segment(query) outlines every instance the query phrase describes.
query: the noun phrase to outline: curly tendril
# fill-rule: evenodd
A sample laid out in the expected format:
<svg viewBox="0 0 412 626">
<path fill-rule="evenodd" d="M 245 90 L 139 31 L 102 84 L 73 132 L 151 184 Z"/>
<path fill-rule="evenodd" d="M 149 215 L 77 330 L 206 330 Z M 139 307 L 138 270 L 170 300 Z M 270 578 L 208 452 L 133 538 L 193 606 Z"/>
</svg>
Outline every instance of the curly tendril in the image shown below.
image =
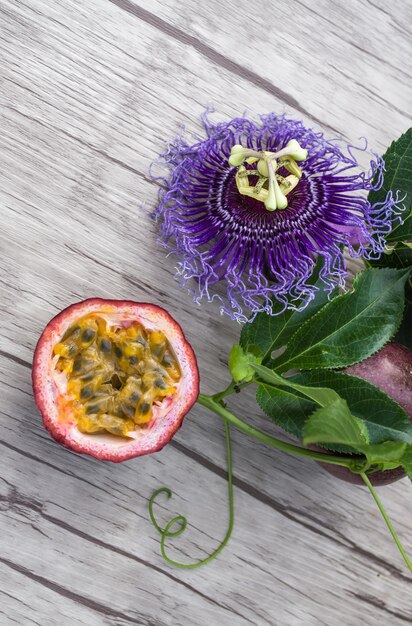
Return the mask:
<svg viewBox="0 0 412 626">
<path fill-rule="evenodd" d="M 167 538 L 176 537 L 182 534 L 185 530 L 187 526 L 187 519 L 182 515 L 177 515 L 168 522 L 164 528 L 159 525 L 153 511 L 153 505 L 155 500 L 160 493 L 166 493 L 168 500 L 172 495 L 172 491 L 166 487 L 162 487 L 154 491 L 149 500 L 149 513 L 152 523 L 161 536 L 160 543 L 162 557 L 168 563 L 176 567 L 183 569 L 193 569 L 206 564 L 213 560 L 224 548 L 227 544 L 233 531 L 234 521 L 233 491 L 232 472 L 232 458 L 230 428 L 225 419 L 224 421 L 225 435 L 226 439 L 227 459 L 228 500 L 229 502 L 229 522 L 227 531 L 223 540 L 216 550 L 203 560 L 192 563 L 181 563 L 169 557 L 166 553 L 165 543 Z M 181 525 L 174 531 L 171 530 L 176 523 Z"/>
</svg>

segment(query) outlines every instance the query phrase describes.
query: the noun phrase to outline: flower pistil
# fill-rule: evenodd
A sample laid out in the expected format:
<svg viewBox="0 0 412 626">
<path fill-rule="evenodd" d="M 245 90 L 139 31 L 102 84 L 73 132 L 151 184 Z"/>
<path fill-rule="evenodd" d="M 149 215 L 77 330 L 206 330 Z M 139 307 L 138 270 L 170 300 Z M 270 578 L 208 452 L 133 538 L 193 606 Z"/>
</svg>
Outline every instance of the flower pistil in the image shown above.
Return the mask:
<svg viewBox="0 0 412 626">
<path fill-rule="evenodd" d="M 236 175 L 236 185 L 240 194 L 249 196 L 264 203 L 265 208 L 269 211 L 274 211 L 278 209 L 285 209 L 288 205 L 287 196 L 297 185 L 302 175 L 302 172 L 296 161 L 305 161 L 309 153 L 306 149 L 302 148 L 297 140 L 291 139 L 284 148 L 276 152 L 252 150 L 237 144 L 232 147 L 228 161 L 230 165 L 238 168 Z M 278 172 L 283 168 L 291 173 L 285 177 Z M 249 177 L 257 177 L 258 181 L 254 185 L 250 184 Z M 244 161 L 249 165 L 256 164 L 256 169 L 245 168 Z"/>
</svg>

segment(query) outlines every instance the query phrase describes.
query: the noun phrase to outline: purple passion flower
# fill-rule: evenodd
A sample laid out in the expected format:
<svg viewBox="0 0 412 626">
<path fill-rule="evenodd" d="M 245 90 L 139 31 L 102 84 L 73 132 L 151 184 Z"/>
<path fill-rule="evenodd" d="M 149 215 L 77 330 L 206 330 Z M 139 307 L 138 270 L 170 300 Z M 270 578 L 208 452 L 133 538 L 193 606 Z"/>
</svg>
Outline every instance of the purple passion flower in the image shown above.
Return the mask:
<svg viewBox="0 0 412 626">
<path fill-rule="evenodd" d="M 167 248 L 179 258 L 177 269 L 183 286 L 191 284 L 195 301 L 219 299 L 222 313 L 242 322 L 262 311 L 275 316 L 286 309 L 301 310 L 312 300 L 320 286 L 314 286 L 313 273 L 317 259 L 321 260 L 320 287 L 330 293 L 337 285 L 344 287 L 347 270 L 343 253 L 345 248 L 351 257 L 378 258 L 385 248 L 385 235 L 389 233 L 397 213 L 396 200 L 390 193 L 385 202 L 373 205 L 366 199 L 367 191 L 382 187 L 384 164 L 381 158 L 373 155 L 369 172 L 362 171 L 351 147 L 338 140 L 327 140 L 322 133 L 305 127 L 302 122 L 272 113 L 260 116 L 260 124 L 244 118 L 236 118 L 227 123 L 211 124 L 205 115 L 203 119 L 207 138 L 191 145 L 180 136 L 169 144 L 159 161 L 167 166 L 168 177 L 159 177 L 167 187 L 161 190 L 155 216 L 161 223 L 161 236 Z"/>
</svg>

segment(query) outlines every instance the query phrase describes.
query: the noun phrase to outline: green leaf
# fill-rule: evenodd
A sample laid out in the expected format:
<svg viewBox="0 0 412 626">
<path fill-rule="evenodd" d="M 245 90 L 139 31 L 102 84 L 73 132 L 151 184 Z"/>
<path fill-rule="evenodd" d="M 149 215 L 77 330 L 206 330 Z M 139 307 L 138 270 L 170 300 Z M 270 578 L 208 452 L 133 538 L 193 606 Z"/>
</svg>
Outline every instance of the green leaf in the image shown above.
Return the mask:
<svg viewBox="0 0 412 626">
<path fill-rule="evenodd" d="M 397 333 L 394 338 L 395 341 L 407 347 L 412 350 L 412 331 L 411 333 L 412 325 L 412 304 L 408 302 L 406 306 L 405 313 L 400 327 Z"/>
<path fill-rule="evenodd" d="M 285 431 L 300 439 L 302 438 L 303 427 L 307 419 L 316 409 L 316 403 L 308 399 L 303 397 L 294 390 L 276 388 L 270 385 L 263 384 L 259 384 L 256 394 L 256 400 L 263 412 Z"/>
<path fill-rule="evenodd" d="M 297 374 L 287 380 L 301 385 L 328 388 L 332 389 L 342 398 L 346 400 L 352 414 L 363 420 L 368 430 L 369 439 L 372 444 L 378 444 L 389 440 L 412 444 L 412 425 L 406 412 L 393 400 L 377 387 L 368 382 L 356 377 L 328 370 L 314 370 Z M 295 392 L 282 389 L 276 389 L 268 385 L 260 384 L 257 391 L 257 401 L 264 413 L 283 429 L 301 439 L 306 420 L 316 408 L 315 402 L 299 396 Z"/>
<path fill-rule="evenodd" d="M 324 288 L 324 284 L 318 276 L 322 261 L 318 261 L 314 274 L 315 279 L 314 284 L 319 290 L 314 299 L 310 301 L 302 311 L 294 311 L 287 309 L 277 315 L 269 315 L 265 312 L 259 313 L 251 323 L 244 324 L 240 336 L 240 344 L 244 349 L 249 351 L 251 346 L 257 346 L 262 354 L 262 361 L 270 365 L 273 362 L 271 358 L 271 354 L 274 350 L 283 346 L 287 343 L 299 326 L 313 315 L 325 304 L 329 301 L 327 292 Z M 276 307 L 275 301 L 272 306 Z"/>
<path fill-rule="evenodd" d="M 408 477 L 412 480 L 412 446 L 408 446 L 405 452 L 400 461 L 400 463 L 405 471 Z"/>
<path fill-rule="evenodd" d="M 365 447 L 360 446 L 359 450 L 365 454 L 370 464 L 375 464 L 382 463 L 386 464 L 390 463 L 398 466 L 402 457 L 407 449 L 407 444 L 399 442 L 388 441 L 378 444 L 363 446 Z"/>
<path fill-rule="evenodd" d="M 319 386 L 327 386 L 334 390 L 341 397 L 346 400 L 352 413 L 364 422 L 368 430 L 370 444 L 377 444 L 388 440 L 412 444 L 412 425 L 407 414 L 401 406 L 376 386 L 360 378 L 343 373 L 325 370 L 303 372 L 295 377 L 301 384 Z"/>
<path fill-rule="evenodd" d="M 318 313 L 300 326 L 287 345 L 285 352 L 275 360 L 276 371 L 284 371 L 293 368 L 307 369 L 326 368 L 339 368 L 349 366 L 366 358 L 381 348 L 394 334 L 401 323 L 404 305 L 404 286 L 410 271 L 385 268 L 383 269 L 368 269 L 358 274 L 355 279 L 352 291 L 336 297 L 320 309 Z"/>
<path fill-rule="evenodd" d="M 385 163 L 384 183 L 380 190 L 370 191 L 368 198 L 371 203 L 384 202 L 388 191 L 392 191 L 394 196 L 398 190 L 401 197 L 405 196 L 403 203 L 405 207 L 403 214 L 404 223 L 396 226 L 386 238 L 389 243 L 412 239 L 412 127 L 397 140 L 393 142 L 383 156 Z"/>
<path fill-rule="evenodd" d="M 259 379 L 275 387 L 286 387 L 294 390 L 314 401 L 318 405 L 325 407 L 340 399 L 339 395 L 334 390 L 323 387 L 316 387 L 306 386 L 295 382 L 290 378 L 284 378 L 268 368 L 262 365 L 253 365 L 253 368 L 258 375 Z"/>
<path fill-rule="evenodd" d="M 256 364 L 261 362 L 261 358 L 250 353 L 246 353 L 239 344 L 234 344 L 231 349 L 229 355 L 229 370 L 235 383 L 242 381 L 250 382 L 254 375 L 252 364 Z"/>
<path fill-rule="evenodd" d="M 303 433 L 303 441 L 305 445 L 316 444 L 336 444 L 348 446 L 365 455 L 371 465 L 379 464 L 381 468 L 388 467 L 395 467 L 399 465 L 407 447 L 406 443 L 387 441 L 380 444 L 369 444 L 367 430 L 362 420 L 351 414 L 345 401 L 341 399 L 328 406 L 319 409 L 309 417 L 305 425 Z"/>
<path fill-rule="evenodd" d="M 412 266 L 412 249 L 408 246 L 402 245 L 404 244 L 399 244 L 394 250 L 386 253 L 382 254 L 380 258 L 376 260 L 369 261 L 370 265 L 374 267 L 387 267 L 399 269 L 410 267 Z"/>
<path fill-rule="evenodd" d="M 365 447 L 368 443 L 368 434 L 365 426 L 361 420 L 351 414 L 345 400 L 339 398 L 330 405 L 322 407 L 317 410 L 310 416 L 305 425 L 303 431 L 303 441 L 305 445 L 327 443 L 348 445 L 356 449 L 360 447 Z"/>
</svg>

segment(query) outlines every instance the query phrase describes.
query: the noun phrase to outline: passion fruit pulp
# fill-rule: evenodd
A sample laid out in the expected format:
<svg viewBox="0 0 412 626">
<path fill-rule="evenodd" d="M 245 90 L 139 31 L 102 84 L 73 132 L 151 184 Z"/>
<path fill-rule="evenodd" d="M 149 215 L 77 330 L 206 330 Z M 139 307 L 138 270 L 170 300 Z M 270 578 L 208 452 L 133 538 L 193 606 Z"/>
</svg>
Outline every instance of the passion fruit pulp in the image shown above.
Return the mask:
<svg viewBox="0 0 412 626">
<path fill-rule="evenodd" d="M 159 450 L 169 441 L 196 400 L 199 392 L 199 378 L 195 355 L 177 322 L 163 309 L 154 305 L 124 301 L 91 299 L 73 305 L 64 310 L 49 323 L 41 336 L 35 351 L 33 367 L 33 384 L 35 400 L 42 414 L 45 427 L 55 439 L 74 451 L 89 454 L 99 459 L 117 462 Z"/>
</svg>

